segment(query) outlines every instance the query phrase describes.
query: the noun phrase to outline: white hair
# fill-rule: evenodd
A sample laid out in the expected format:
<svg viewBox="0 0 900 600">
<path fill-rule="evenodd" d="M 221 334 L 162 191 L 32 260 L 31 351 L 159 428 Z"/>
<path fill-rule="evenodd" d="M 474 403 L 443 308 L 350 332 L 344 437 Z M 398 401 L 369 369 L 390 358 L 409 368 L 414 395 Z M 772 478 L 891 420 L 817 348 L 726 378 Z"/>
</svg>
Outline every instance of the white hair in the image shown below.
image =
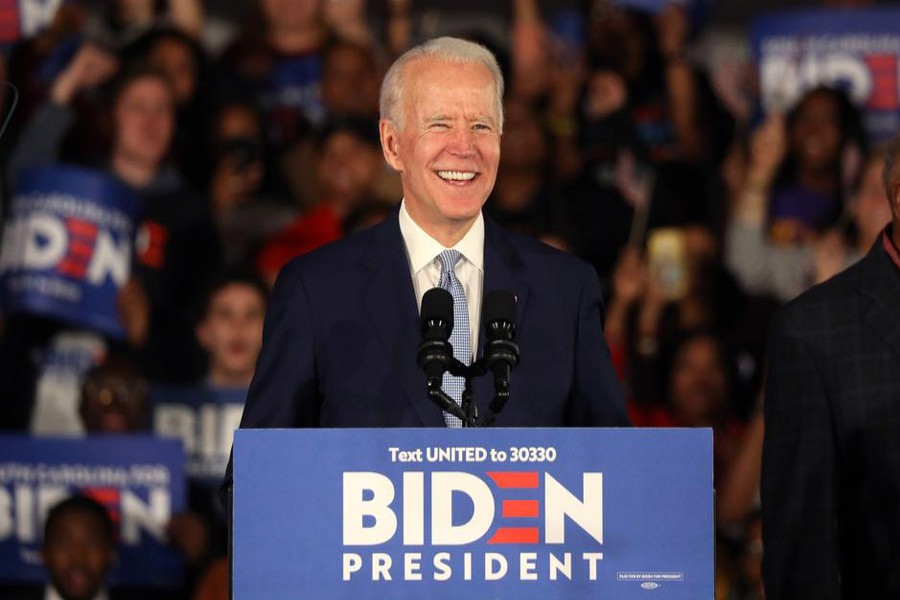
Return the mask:
<svg viewBox="0 0 900 600">
<path fill-rule="evenodd" d="M 431 58 L 457 64 L 482 64 L 490 71 L 494 82 L 499 131 L 503 130 L 503 98 L 504 84 L 503 77 L 495 56 L 484 46 L 467 40 L 451 37 L 438 37 L 410 49 L 394 61 L 384 77 L 380 93 L 380 118 L 390 122 L 398 129 L 403 129 L 405 118 L 402 101 L 402 96 L 405 86 L 404 76 L 405 68 L 411 62 L 425 58 Z"/>
</svg>

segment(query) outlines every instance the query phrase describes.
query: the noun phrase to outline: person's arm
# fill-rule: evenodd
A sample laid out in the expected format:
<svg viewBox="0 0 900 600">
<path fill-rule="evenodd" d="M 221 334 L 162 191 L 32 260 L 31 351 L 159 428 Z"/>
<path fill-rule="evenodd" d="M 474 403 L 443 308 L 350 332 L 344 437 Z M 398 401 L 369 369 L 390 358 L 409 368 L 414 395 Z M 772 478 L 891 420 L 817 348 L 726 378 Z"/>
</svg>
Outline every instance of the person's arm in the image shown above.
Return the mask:
<svg viewBox="0 0 900 600">
<path fill-rule="evenodd" d="M 412 34 L 411 0 L 388 0 L 387 7 L 387 16 L 386 33 L 388 50 L 391 57 L 398 57 L 408 48 Z"/>
<path fill-rule="evenodd" d="M 24 167 L 53 162 L 59 159 L 60 147 L 67 132 L 75 121 L 75 113 L 70 105 L 81 91 L 98 85 L 112 75 L 118 67 L 118 62 L 114 56 L 91 44 L 84 44 L 69 64 L 54 81 L 50 90 L 49 101 L 40 107 L 24 129 L 6 167 L 6 173 L 10 187 L 14 188 L 15 182 Z"/>
<path fill-rule="evenodd" d="M 734 459 L 730 466 L 718 491 L 716 512 L 718 522 L 726 524 L 740 524 L 753 510 L 758 497 L 764 429 L 764 423 L 761 410 L 752 416 Z"/>
<path fill-rule="evenodd" d="M 761 485 L 764 550 L 763 569 L 767 599 L 814 598 L 825 600 L 841 598 L 838 523 L 839 479 L 833 423 L 823 375 L 815 364 L 815 349 L 795 323 L 795 317 L 803 307 L 789 306 L 776 314 L 771 332 L 768 353 L 768 371 L 764 409 L 765 425 Z"/>
<path fill-rule="evenodd" d="M 368 49 L 374 45 L 375 37 L 366 20 L 365 13 L 366 0 L 341 0 L 335 1 L 323 2 L 324 19 L 330 29 L 337 33 L 338 37 Z"/>
<path fill-rule="evenodd" d="M 675 4 L 669 4 L 657 18 L 657 28 L 660 50 L 663 56 L 666 87 L 669 107 L 669 116 L 672 122 L 682 157 L 687 160 L 696 162 L 701 160 L 706 156 L 707 150 L 702 129 L 698 120 L 697 100 L 698 96 L 696 79 L 692 68 L 684 56 L 689 28 L 688 17 L 684 8 Z"/>
<path fill-rule="evenodd" d="M 609 350 L 604 337 L 602 321 L 603 306 L 599 281 L 593 267 L 584 265 L 585 273 L 578 307 L 574 375 L 574 380 L 569 405 L 568 426 L 630 426 L 625 408 L 622 389 L 611 359 Z"/>
<path fill-rule="evenodd" d="M 724 263 L 746 292 L 754 294 L 771 294 L 783 301 L 791 300 L 812 281 L 807 281 L 814 269 L 812 249 L 804 246 L 792 247 L 777 247 L 769 242 L 766 230 L 768 203 L 776 173 L 784 157 L 787 144 L 783 117 L 774 114 L 752 135 L 750 163 L 742 185 L 737 188 L 725 237 L 724 252 Z"/>
<path fill-rule="evenodd" d="M 550 64 L 546 29 L 536 0 L 513 0 L 512 5 L 511 49 L 512 73 L 511 91 L 520 99 L 535 99 L 547 89 L 549 68 Z"/>
<path fill-rule="evenodd" d="M 169 0 L 168 7 L 169 18 L 174 26 L 185 33 L 195 38 L 199 39 L 203 33 L 204 19 L 204 12 L 202 4 L 199 0 Z"/>
</svg>

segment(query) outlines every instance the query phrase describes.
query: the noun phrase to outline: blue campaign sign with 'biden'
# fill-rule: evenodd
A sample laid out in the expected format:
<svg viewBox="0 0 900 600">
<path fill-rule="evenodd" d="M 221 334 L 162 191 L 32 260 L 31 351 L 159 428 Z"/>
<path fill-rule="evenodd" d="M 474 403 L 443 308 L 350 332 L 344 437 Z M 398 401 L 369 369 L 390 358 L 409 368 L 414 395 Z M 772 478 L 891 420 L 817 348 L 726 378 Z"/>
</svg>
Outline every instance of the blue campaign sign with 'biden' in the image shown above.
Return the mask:
<svg viewBox="0 0 900 600">
<path fill-rule="evenodd" d="M 47 166 L 28 169 L 22 173 L 6 219 L 0 256 L 0 274 L 3 284 L 4 308 L 10 312 L 26 312 L 50 317 L 119 337 L 124 334 L 115 309 L 118 289 L 129 279 L 135 218 L 139 205 L 138 197 L 132 189 L 105 173 L 75 167 Z"/>
<path fill-rule="evenodd" d="M 712 450 L 712 432 L 704 429 L 355 429 L 351 430 L 238 430 L 235 435 L 234 470 L 233 586 L 236 600 L 308 597 L 325 598 L 514 598 L 518 599 L 647 598 L 650 593 L 673 600 L 714 597 Z"/>
<path fill-rule="evenodd" d="M 153 432 L 159 436 L 178 439 L 182 442 L 186 456 L 186 472 L 189 478 L 200 484 L 217 488 L 221 485 L 231 451 L 234 431 L 239 426 L 247 393 L 246 389 L 216 389 L 196 386 L 188 387 L 157 384 L 152 386 L 150 397 L 153 411 Z"/>
<path fill-rule="evenodd" d="M 762 109 L 766 113 L 781 113 L 791 108 L 805 92 L 821 85 L 842 89 L 862 111 L 867 132 L 875 140 L 884 140 L 895 134 L 900 124 L 900 8 L 875 7 L 870 9 L 836 10 L 811 9 L 779 12 L 761 17 L 754 22 L 751 31 L 753 51 L 759 70 Z"/>
<path fill-rule="evenodd" d="M 183 583 L 184 561 L 169 543 L 165 530 L 171 516 L 185 510 L 186 498 L 183 451 L 179 442 L 146 436 L 111 436 L 99 438 L 35 438 L 17 435 L 0 436 L 0 582 L 45 582 L 47 576 L 40 557 L 46 514 L 55 504 L 74 494 L 89 496 L 105 506 L 115 525 L 117 559 L 108 577 L 109 585 L 177 587 Z"/>
</svg>

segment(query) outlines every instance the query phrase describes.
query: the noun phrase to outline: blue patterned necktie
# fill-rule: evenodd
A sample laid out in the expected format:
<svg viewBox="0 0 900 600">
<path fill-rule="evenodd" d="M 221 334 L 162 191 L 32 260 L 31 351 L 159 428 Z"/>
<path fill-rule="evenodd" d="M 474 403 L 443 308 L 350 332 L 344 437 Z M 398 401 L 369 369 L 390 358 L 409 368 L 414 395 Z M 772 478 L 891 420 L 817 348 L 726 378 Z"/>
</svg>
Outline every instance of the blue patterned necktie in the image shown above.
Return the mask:
<svg viewBox="0 0 900 600">
<path fill-rule="evenodd" d="M 462 256 L 458 250 L 445 250 L 438 255 L 441 267 L 439 287 L 448 290 L 452 295 L 454 307 L 454 325 L 450 339 L 454 357 L 464 364 L 469 364 L 471 360 L 471 341 L 469 323 L 469 316 L 465 291 L 455 272 L 455 266 Z M 455 376 L 445 373 L 442 382 L 444 391 L 460 405 L 464 388 L 464 378 Z M 457 428 L 462 426 L 460 419 L 445 412 L 444 417 L 447 426 Z"/>
</svg>

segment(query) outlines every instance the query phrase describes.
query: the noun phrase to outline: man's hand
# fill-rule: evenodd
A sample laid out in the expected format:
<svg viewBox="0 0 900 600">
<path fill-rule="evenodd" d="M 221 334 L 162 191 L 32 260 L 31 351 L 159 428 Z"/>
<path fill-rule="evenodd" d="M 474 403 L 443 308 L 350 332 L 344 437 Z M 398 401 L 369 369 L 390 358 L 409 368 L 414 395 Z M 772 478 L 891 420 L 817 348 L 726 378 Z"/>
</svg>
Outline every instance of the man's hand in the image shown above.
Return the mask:
<svg viewBox="0 0 900 600">
<path fill-rule="evenodd" d="M 114 75 L 118 69 L 119 64 L 116 56 L 103 50 L 94 44 L 85 43 L 78 51 L 72 60 L 53 83 L 50 93 L 53 102 L 62 106 L 67 106 L 80 91 L 100 85 Z"/>
<path fill-rule="evenodd" d="M 116 301 L 119 317 L 125 330 L 128 341 L 135 347 L 141 347 L 146 343 L 149 332 L 150 318 L 150 302 L 140 282 L 132 276 L 119 290 Z"/>
</svg>

